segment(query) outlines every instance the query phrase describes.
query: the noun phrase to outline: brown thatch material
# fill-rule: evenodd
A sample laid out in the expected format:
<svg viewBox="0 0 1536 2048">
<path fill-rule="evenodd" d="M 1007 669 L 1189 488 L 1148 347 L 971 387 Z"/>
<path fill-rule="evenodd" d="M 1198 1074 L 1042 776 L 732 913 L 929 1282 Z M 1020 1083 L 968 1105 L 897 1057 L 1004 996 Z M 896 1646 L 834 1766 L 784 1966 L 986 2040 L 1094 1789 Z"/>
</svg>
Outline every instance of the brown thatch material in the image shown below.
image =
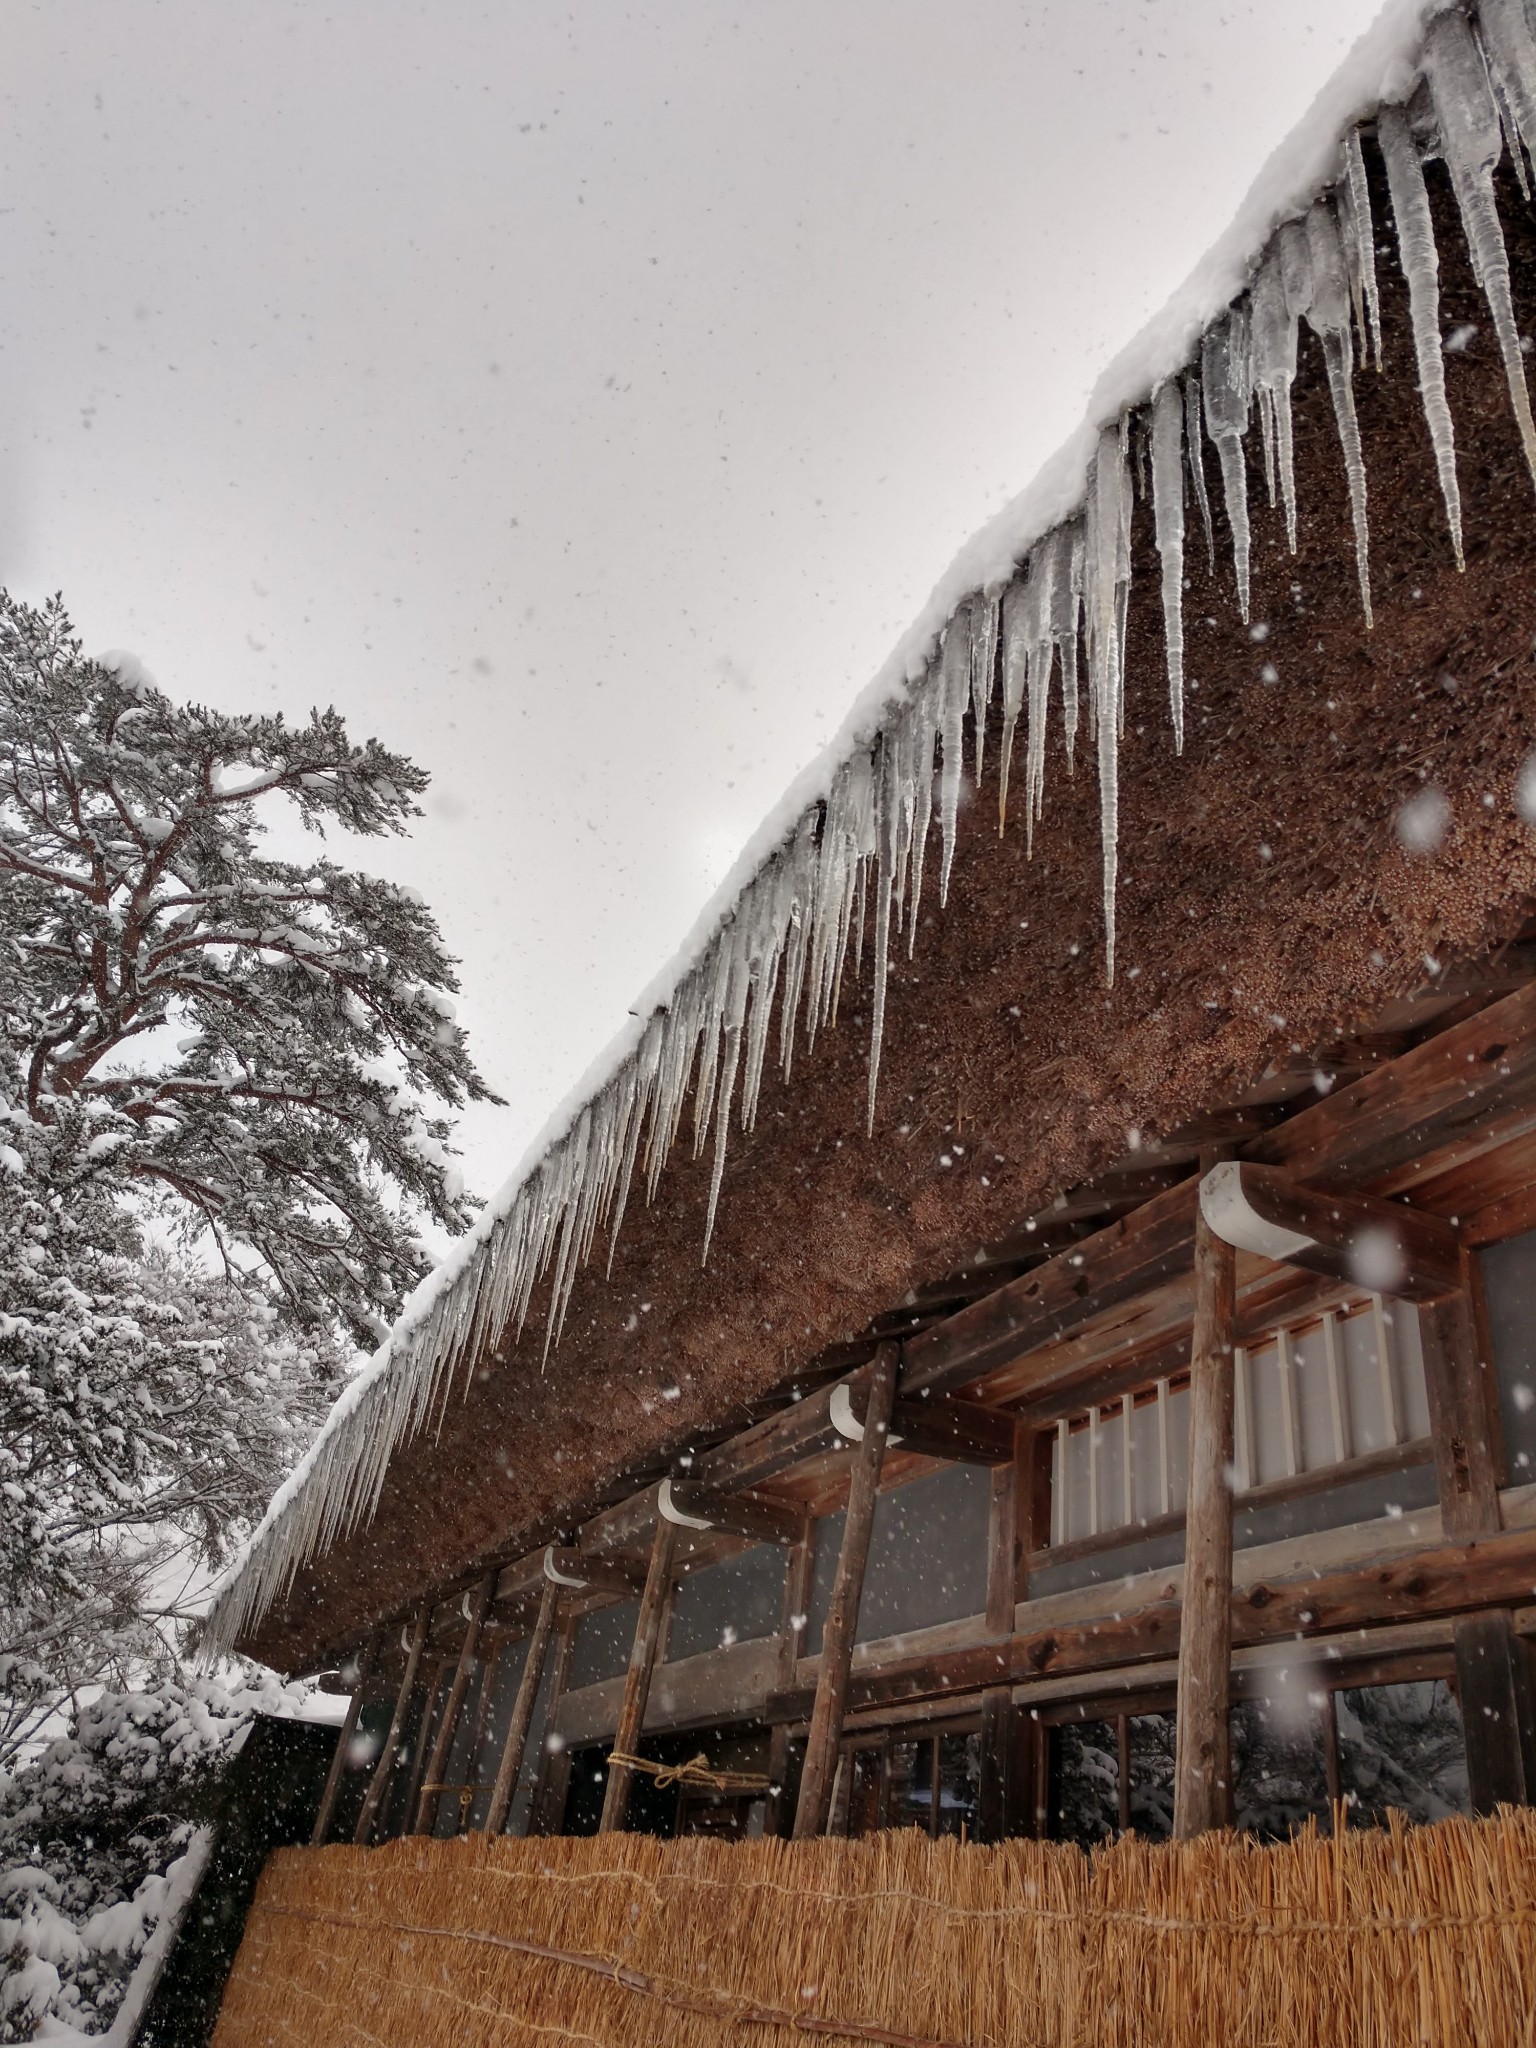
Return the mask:
<svg viewBox="0 0 1536 2048">
<path fill-rule="evenodd" d="M 650 1838 L 402 1840 L 383 1849 L 283 1850 L 267 1865 L 227 1992 L 213 2048 L 329 2047 L 361 2042 L 394 2048 L 450 2039 L 459 2048 L 545 2048 L 552 2042 L 667 2048 L 788 2048 L 793 2039 L 1064 2048 L 1179 2048 L 1216 2042 L 1375 2048 L 1422 2042 L 1513 2048 L 1536 2035 L 1536 1811 L 1507 1811 L 1494 1820 L 1299 1838 L 1267 1849 L 1228 1835 L 1159 1847 L 1131 1838 L 1088 1857 L 1072 1846 L 1021 1841 L 986 1849 L 900 1831 L 857 1842 L 662 1843 Z"/>
</svg>

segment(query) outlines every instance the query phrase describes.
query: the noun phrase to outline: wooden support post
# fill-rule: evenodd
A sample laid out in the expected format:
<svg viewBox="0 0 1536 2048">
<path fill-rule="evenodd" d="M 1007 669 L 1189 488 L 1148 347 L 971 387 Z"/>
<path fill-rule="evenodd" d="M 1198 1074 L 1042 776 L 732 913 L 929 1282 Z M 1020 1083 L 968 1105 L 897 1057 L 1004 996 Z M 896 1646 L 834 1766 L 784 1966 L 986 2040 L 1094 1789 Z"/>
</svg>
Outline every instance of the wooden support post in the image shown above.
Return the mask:
<svg viewBox="0 0 1536 2048">
<path fill-rule="evenodd" d="M 569 1790 L 570 1766 L 569 1750 L 554 1736 L 554 1723 L 567 1683 L 574 1650 L 579 1617 L 567 1615 L 560 1625 L 556 1636 L 545 1722 L 544 1751 L 530 1801 L 526 1831 L 529 1836 L 552 1836 L 561 1831 Z"/>
<path fill-rule="evenodd" d="M 881 1467 L 893 1407 L 898 1365 L 897 1347 L 884 1345 L 876 1356 L 862 1438 L 856 1449 L 842 1544 L 821 1648 L 819 1674 L 793 1831 L 794 1840 L 820 1835 L 826 1825 L 838 1756 L 843 1712 Z"/>
<path fill-rule="evenodd" d="M 1496 1532 L 1500 1525 L 1492 1366 L 1480 1347 L 1472 1289 L 1476 1279 L 1470 1254 L 1463 1254 L 1466 1286 L 1419 1311 L 1419 1325 L 1444 1537 L 1448 1541 L 1462 1542 Z"/>
<path fill-rule="evenodd" d="M 448 1671 L 448 1660 L 438 1658 L 431 1667 L 423 1701 L 421 1718 L 416 1731 L 411 1771 L 402 1812 L 402 1833 L 411 1833 L 434 1731 L 438 1722 Z"/>
<path fill-rule="evenodd" d="M 430 1627 L 432 1612 L 431 1604 L 425 1601 L 419 1610 L 410 1635 L 405 1666 L 388 1730 L 365 1795 L 353 1835 L 354 1844 L 366 1845 L 370 1838 L 392 1776 L 399 1740 Z"/>
<path fill-rule="evenodd" d="M 678 1526 L 658 1515 L 626 1677 L 623 1698 L 613 1745 L 615 1753 L 634 1754 L 642 1733 L 654 1666 L 673 1598 L 673 1563 Z M 611 1763 L 609 1770 L 598 1833 L 622 1832 L 626 1823 L 634 1772 L 628 1765 Z"/>
<path fill-rule="evenodd" d="M 418 1798 L 411 1831 L 417 1834 L 430 1833 L 435 1825 L 442 1778 L 447 1766 L 462 1707 L 474 1672 L 481 1631 L 497 1577 L 494 1571 L 477 1586 L 469 1606 L 465 1635 L 447 1697 L 444 1702 Z"/>
<path fill-rule="evenodd" d="M 1202 1212 L 1197 1221 L 1195 1244 L 1195 1305 L 1191 1357 L 1190 1437 L 1184 1583 L 1180 1630 L 1177 1697 L 1174 1834 L 1182 1840 L 1226 1824 L 1229 1780 L 1229 1703 L 1232 1626 L 1232 1495 L 1230 1477 L 1234 1449 L 1235 1253 L 1214 1231 Z"/>
<path fill-rule="evenodd" d="M 1016 1605 L 1027 1590 L 1027 1558 L 1049 1525 L 1049 1436 L 1015 1424 L 1013 1454 L 1008 1463 L 992 1468 L 986 1619 L 988 1637 L 1003 1644 L 1013 1635 Z M 1005 1682 L 983 1691 L 977 1836 L 982 1842 L 995 1842 L 1028 1829 L 1028 1779 L 1031 1749 L 1012 1703 L 1011 1686 Z"/>
<path fill-rule="evenodd" d="M 804 1643 L 814 1572 L 814 1523 L 805 1516 L 799 1540 L 788 1553 L 781 1627 L 777 1652 L 776 1689 L 787 1692 L 794 1687 L 795 1669 Z M 765 1819 L 765 1834 L 774 1837 L 789 1834 L 792 1818 L 786 1794 L 786 1780 L 789 1766 L 790 1736 L 788 1723 L 776 1722 L 770 1732 L 768 1772 L 774 1790 L 770 1792 Z"/>
<path fill-rule="evenodd" d="M 1536 1760 L 1532 1753 L 1532 1690 L 1528 1647 L 1515 1631 L 1510 1611 L 1491 1611 L 1457 1618 L 1453 1625 L 1457 1686 L 1463 1720 L 1471 1801 L 1475 1814 L 1491 1814 L 1500 1804 L 1529 1804 L 1536 1789 Z"/>
<path fill-rule="evenodd" d="M 559 1597 L 559 1588 L 546 1579 L 493 1785 L 485 1823 L 485 1833 L 493 1835 L 502 1833 L 521 1770 L 536 1702 L 556 1619 Z"/>
<path fill-rule="evenodd" d="M 325 1842 L 332 1826 L 348 1756 L 355 1734 L 365 1691 L 377 1656 L 380 1637 L 377 1629 L 367 1640 L 359 1657 L 353 1689 L 338 1735 L 311 1835 L 311 1845 L 318 1846 Z"/>
</svg>

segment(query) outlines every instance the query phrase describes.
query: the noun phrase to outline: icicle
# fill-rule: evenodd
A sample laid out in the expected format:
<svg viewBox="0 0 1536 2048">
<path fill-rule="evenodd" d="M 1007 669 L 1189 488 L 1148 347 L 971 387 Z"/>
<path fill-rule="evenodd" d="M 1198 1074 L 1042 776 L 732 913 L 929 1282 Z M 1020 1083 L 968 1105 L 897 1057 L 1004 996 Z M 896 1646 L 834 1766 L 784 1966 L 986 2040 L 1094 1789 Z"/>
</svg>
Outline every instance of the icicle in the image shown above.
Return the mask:
<svg viewBox="0 0 1536 2048">
<path fill-rule="evenodd" d="M 1306 227 L 1311 260 L 1312 287 L 1308 320 L 1322 342 L 1337 426 L 1344 458 L 1354 531 L 1358 579 L 1366 628 L 1373 627 L 1369 572 L 1369 544 L 1364 461 L 1352 389 L 1351 310 L 1347 269 L 1336 223 L 1327 200 L 1316 201 L 1308 213 Z"/>
<path fill-rule="evenodd" d="M 1367 176 L 1358 129 L 1351 129 L 1344 140 L 1344 162 L 1350 232 L 1348 243 L 1351 275 L 1357 293 L 1363 294 L 1364 311 L 1356 310 L 1362 338 L 1361 357 L 1365 361 L 1367 320 L 1369 324 L 1369 344 L 1376 368 L 1380 371 L 1382 360 L 1382 334 L 1379 290 L 1375 256 L 1375 234 Z"/>
<path fill-rule="evenodd" d="M 918 692 L 912 715 L 913 745 L 913 783 L 911 876 L 908 893 L 908 958 L 912 957 L 915 945 L 927 840 L 931 820 L 935 747 L 940 689 L 937 667 L 932 667 Z"/>
<path fill-rule="evenodd" d="M 1083 608 L 1085 585 L 1085 525 L 1079 520 L 1056 535 L 1066 559 L 1064 575 L 1060 555 L 1053 576 L 1056 609 L 1053 613 L 1052 634 L 1061 660 L 1064 737 L 1069 775 L 1075 772 L 1075 743 L 1079 720 L 1080 621 Z"/>
<path fill-rule="evenodd" d="M 1523 0 L 1480 0 L 1479 25 L 1492 76 L 1507 117 L 1511 157 L 1527 197 L 1529 190 L 1521 157 L 1522 148 L 1536 165 L 1536 38 Z"/>
<path fill-rule="evenodd" d="M 1201 515 L 1207 544 L 1209 573 L 1215 576 L 1215 555 L 1213 521 L 1203 465 L 1202 400 L 1198 368 L 1190 368 L 1184 375 L 1185 439 L 1190 474 Z"/>
<path fill-rule="evenodd" d="M 986 725 L 995 685 L 1000 599 L 983 594 L 973 600 L 970 616 L 971 653 L 971 688 L 970 695 L 974 729 L 975 779 L 978 789 L 982 780 Z"/>
<path fill-rule="evenodd" d="M 1511 294 L 1508 260 L 1491 177 L 1502 152 L 1501 125 L 1483 60 L 1464 15 L 1452 12 L 1441 16 L 1430 26 L 1425 51 L 1426 71 L 1444 150 L 1475 271 L 1490 308 L 1528 469 L 1536 484 L 1536 437 Z"/>
<path fill-rule="evenodd" d="M 1226 506 L 1231 534 L 1240 617 L 1246 624 L 1250 616 L 1250 546 L 1245 459 L 1242 442 L 1250 411 L 1249 360 L 1246 325 L 1241 309 L 1236 308 L 1207 331 L 1203 341 L 1201 370 L 1206 426 L 1217 448 L 1222 470 Z"/>
<path fill-rule="evenodd" d="M 962 609 L 949 623 L 941 653 L 940 674 L 942 695 L 941 716 L 941 743 L 940 816 L 942 839 L 940 906 L 945 905 L 955 846 L 963 766 L 963 724 L 971 693 L 970 664 L 971 644 L 968 618 Z"/>
<path fill-rule="evenodd" d="M 1107 981 L 1114 983 L 1118 820 L 1118 755 L 1123 687 L 1121 623 L 1127 566 L 1126 536 L 1129 522 L 1129 491 L 1122 434 L 1119 425 L 1101 430 L 1089 481 L 1086 547 L 1085 551 L 1090 698 L 1094 709 L 1098 751 Z"/>
<path fill-rule="evenodd" d="M 1429 205 L 1417 148 L 1404 109 L 1384 106 L 1378 117 L 1378 137 L 1383 151 L 1398 240 L 1401 265 L 1407 279 L 1421 399 L 1433 447 L 1457 568 L 1464 568 L 1460 498 L 1455 466 L 1454 430 L 1446 397 L 1439 320 L 1438 260 Z"/>
<path fill-rule="evenodd" d="M 1297 527 L 1290 390 L 1296 373 L 1298 318 L 1310 298 L 1310 278 L 1303 240 L 1300 257 L 1295 250 L 1299 235 L 1282 228 L 1255 278 L 1252 297 L 1251 342 L 1252 380 L 1267 413 L 1265 448 L 1271 505 L 1276 499 L 1271 436 L 1278 444 L 1279 490 L 1284 502 L 1289 549 L 1296 553 Z"/>
<path fill-rule="evenodd" d="M 901 750 L 889 732 L 882 739 L 877 789 L 879 794 L 875 875 L 875 920 L 871 1039 L 867 1091 L 866 1134 L 873 1136 L 879 1071 L 882 1052 L 888 978 L 892 898 L 899 857 L 900 825 L 903 807 Z"/>
<path fill-rule="evenodd" d="M 1171 380 L 1160 386 L 1154 401 L 1151 441 L 1152 481 L 1156 537 L 1161 565 L 1162 600 L 1167 674 L 1176 751 L 1182 754 L 1184 741 L 1184 704 L 1182 596 L 1185 517 L 1183 447 L 1183 400 L 1177 381 Z"/>
<path fill-rule="evenodd" d="M 1028 582 L 1034 558 L 1004 593 L 1001 610 L 1001 630 L 1003 657 L 1002 730 L 999 775 L 999 836 L 1005 832 L 1013 744 L 1016 727 L 1028 685 L 1030 645 L 1028 630 L 1029 607 Z"/>
</svg>

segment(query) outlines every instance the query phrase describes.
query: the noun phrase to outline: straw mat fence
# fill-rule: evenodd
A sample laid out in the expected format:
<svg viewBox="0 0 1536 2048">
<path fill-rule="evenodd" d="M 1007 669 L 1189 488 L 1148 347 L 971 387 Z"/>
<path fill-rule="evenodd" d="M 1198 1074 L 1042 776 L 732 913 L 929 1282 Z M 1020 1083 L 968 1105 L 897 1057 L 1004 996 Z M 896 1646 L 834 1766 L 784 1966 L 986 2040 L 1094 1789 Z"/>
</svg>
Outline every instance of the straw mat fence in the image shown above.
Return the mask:
<svg viewBox="0 0 1536 2048">
<path fill-rule="evenodd" d="M 404 1840 L 379 1849 L 282 1850 L 267 1865 L 228 1988 L 213 2048 L 547 2048 L 564 2041 L 602 2048 L 805 2048 L 808 2042 L 1083 2048 L 1267 2047 L 1398 2048 L 1417 2042 L 1492 2048 L 1536 2043 L 1536 1810 L 1483 1821 L 1299 1839 L 1270 1849 L 1225 1836 L 1168 1848 L 1128 1840 L 1089 1857 L 1070 1846 L 1020 1841 L 989 1849 L 896 1832 L 861 1841 L 723 1843 L 704 1839 Z"/>
</svg>

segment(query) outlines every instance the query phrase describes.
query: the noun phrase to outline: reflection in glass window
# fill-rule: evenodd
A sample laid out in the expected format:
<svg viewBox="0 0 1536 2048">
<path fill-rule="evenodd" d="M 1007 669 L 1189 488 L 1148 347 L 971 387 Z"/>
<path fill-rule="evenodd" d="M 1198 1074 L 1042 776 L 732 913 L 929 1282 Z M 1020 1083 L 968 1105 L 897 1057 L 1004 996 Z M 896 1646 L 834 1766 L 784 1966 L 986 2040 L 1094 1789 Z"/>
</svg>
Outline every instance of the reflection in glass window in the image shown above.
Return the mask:
<svg viewBox="0 0 1536 2048">
<path fill-rule="evenodd" d="M 941 1835 L 970 1839 L 975 1837 L 979 1811 L 980 1777 L 980 1733 L 969 1733 L 941 1737 L 937 1745 L 939 1786 L 936 1831 Z"/>
<path fill-rule="evenodd" d="M 1402 1812 L 1410 1821 L 1427 1822 L 1470 1812 L 1465 1748 L 1460 1709 L 1445 1679 L 1435 1679 L 1339 1691 L 1335 1697 L 1340 1792 L 1349 1804 L 1351 1825 L 1380 1825 L 1391 1808 Z"/>
<path fill-rule="evenodd" d="M 1172 1838 L 1176 1733 L 1174 1715 L 1170 1712 L 1132 1716 L 1129 1723 L 1129 1809 L 1132 1829 L 1150 1839 L 1164 1840 Z"/>
<path fill-rule="evenodd" d="M 1090 1848 L 1114 1837 L 1119 1827 L 1119 1766 L 1117 1731 L 1113 1721 L 1068 1721 L 1052 1731 L 1053 1794 L 1052 1836 Z"/>
<path fill-rule="evenodd" d="M 1264 1840 L 1286 1840 L 1309 1818 L 1328 1820 L 1328 1782 L 1323 1699 L 1300 1683 L 1264 1698 L 1241 1701 L 1231 1710 L 1231 1749 L 1236 1825 Z"/>
<path fill-rule="evenodd" d="M 891 1746 L 888 1805 L 888 1825 L 895 1828 L 916 1826 L 927 1833 L 932 1802 L 932 1744 L 930 1740 L 895 1741 Z"/>
</svg>

